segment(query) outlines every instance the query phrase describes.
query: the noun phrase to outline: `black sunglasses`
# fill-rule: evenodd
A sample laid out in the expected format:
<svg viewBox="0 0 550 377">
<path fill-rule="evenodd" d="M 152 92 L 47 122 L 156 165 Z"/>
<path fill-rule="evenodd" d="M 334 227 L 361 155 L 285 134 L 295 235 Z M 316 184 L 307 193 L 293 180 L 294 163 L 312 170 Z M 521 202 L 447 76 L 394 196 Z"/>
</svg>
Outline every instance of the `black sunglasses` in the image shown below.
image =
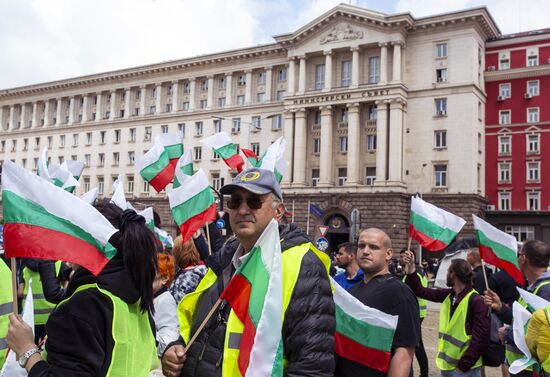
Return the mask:
<svg viewBox="0 0 550 377">
<path fill-rule="evenodd" d="M 243 201 L 246 201 L 247 206 L 251 209 L 256 210 L 261 208 L 262 206 L 264 201 L 263 201 L 258 197 L 247 197 L 245 200 L 241 197 L 233 198 L 233 197 L 228 200 L 227 205 L 228 208 L 234 210 L 238 209 L 242 205 Z"/>
</svg>

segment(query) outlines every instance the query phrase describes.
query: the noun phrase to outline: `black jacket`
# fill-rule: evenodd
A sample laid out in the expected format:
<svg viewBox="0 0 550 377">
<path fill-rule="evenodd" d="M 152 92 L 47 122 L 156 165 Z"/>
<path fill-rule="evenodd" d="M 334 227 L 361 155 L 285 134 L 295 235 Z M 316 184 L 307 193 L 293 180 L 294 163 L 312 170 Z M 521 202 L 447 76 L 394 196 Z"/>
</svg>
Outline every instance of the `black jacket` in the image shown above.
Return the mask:
<svg viewBox="0 0 550 377">
<path fill-rule="evenodd" d="M 332 376 L 334 369 L 334 352 L 335 308 L 330 285 L 325 267 L 313 252 L 309 250 L 303 258 L 297 282 L 285 315 L 282 332 L 284 355 L 288 362 L 284 371 L 285 377 L 308 376 L 314 377 Z M 187 359 L 181 376 L 188 377 L 220 377 L 223 357 L 223 350 L 226 328 L 226 320 L 230 309 L 224 301 L 218 314 L 214 315 L 187 353 Z M 231 261 L 239 245 L 238 240 L 234 239 L 226 244 L 220 253 L 213 254 L 205 263 L 215 271 L 219 278 L 216 286 L 206 291 L 201 297 L 194 316 L 191 331 L 192 335 L 216 301 L 233 274 L 235 270 Z M 280 227 L 281 246 L 282 252 L 294 246 L 310 242 L 306 235 L 293 224 Z"/>
<path fill-rule="evenodd" d="M 47 360 L 38 363 L 30 370 L 29 377 L 57 376 L 62 377 L 70 376 L 75 377 L 105 376 L 110 364 L 114 342 L 112 335 L 112 326 L 113 306 L 111 300 L 96 290 L 90 289 L 79 292 L 52 312 L 46 325 L 46 330 L 48 337 L 46 342 Z M 139 298 L 139 293 L 135 288 L 131 277 L 126 271 L 121 259 L 112 259 L 101 273 L 96 277 L 82 267 L 76 271 L 67 288 L 67 297 L 71 296 L 78 287 L 85 284 L 97 283 L 99 287 L 107 290 L 128 303 L 135 303 Z"/>
</svg>

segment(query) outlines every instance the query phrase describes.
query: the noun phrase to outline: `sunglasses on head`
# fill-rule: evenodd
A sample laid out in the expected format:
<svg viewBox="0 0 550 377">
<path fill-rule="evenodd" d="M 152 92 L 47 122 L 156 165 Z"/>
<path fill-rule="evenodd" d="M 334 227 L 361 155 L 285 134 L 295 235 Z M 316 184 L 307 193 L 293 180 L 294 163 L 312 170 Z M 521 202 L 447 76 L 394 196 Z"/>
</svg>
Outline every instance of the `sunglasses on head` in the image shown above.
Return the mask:
<svg viewBox="0 0 550 377">
<path fill-rule="evenodd" d="M 263 204 L 263 202 L 260 197 L 248 197 L 245 199 L 241 197 L 237 197 L 233 198 L 233 197 L 228 200 L 227 205 L 228 208 L 234 210 L 239 209 L 242 204 L 245 200 L 247 205 L 250 209 L 252 209 L 256 210 L 261 208 Z"/>
</svg>

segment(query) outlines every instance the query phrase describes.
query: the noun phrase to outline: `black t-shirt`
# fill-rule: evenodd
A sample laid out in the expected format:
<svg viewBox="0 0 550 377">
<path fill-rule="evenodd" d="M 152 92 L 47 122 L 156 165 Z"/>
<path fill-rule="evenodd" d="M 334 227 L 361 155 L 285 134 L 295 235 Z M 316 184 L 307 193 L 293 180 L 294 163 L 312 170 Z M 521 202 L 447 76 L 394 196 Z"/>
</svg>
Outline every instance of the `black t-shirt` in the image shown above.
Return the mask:
<svg viewBox="0 0 550 377">
<path fill-rule="evenodd" d="M 382 311 L 386 313 L 399 316 L 398 322 L 392 346 L 392 357 L 396 348 L 403 347 L 417 347 L 420 337 L 420 328 L 419 309 L 417 300 L 410 288 L 395 277 L 390 274 L 376 276 L 367 283 L 363 281 L 350 288 L 349 293 L 358 299 L 364 304 L 368 306 Z M 379 371 L 347 359 L 336 356 L 336 366 L 335 377 L 382 377 L 386 374 Z"/>
</svg>

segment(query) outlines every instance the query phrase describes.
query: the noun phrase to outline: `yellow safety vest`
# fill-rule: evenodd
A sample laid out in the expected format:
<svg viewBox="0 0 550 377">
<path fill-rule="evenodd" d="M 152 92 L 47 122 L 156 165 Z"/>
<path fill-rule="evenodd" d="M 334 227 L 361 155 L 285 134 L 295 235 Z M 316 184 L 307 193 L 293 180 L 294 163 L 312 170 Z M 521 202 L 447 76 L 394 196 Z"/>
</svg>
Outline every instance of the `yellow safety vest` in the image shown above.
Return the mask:
<svg viewBox="0 0 550 377">
<path fill-rule="evenodd" d="M 427 311 L 427 303 L 426 299 L 421 298 L 417 296 L 417 299 L 419 307 L 419 316 L 421 319 L 426 317 Z M 418 272 L 416 272 L 416 273 L 420 280 L 422 286 L 424 287 L 428 287 L 428 281 L 425 275 L 422 274 Z M 402 280 L 405 284 L 407 274 L 406 276 L 405 274 L 402 279 Z"/>
<path fill-rule="evenodd" d="M 301 265 L 302 259 L 307 252 L 311 250 L 317 255 L 324 265 L 327 271 L 327 277 L 330 266 L 330 261 L 327 255 L 317 250 L 311 243 L 307 243 L 290 248 L 286 250 L 282 253 L 282 281 L 283 303 L 282 313 L 284 322 L 284 317 L 297 281 Z M 228 319 L 225 336 L 222 369 L 222 377 L 241 377 L 238 364 L 240 342 L 235 342 L 235 339 L 240 339 L 242 335 L 244 326 L 231 309 Z M 200 298 L 206 291 L 216 283 L 218 277 L 212 269 L 209 269 L 207 273 L 194 292 L 186 295 L 178 305 L 178 314 L 180 325 L 180 333 L 186 344 L 190 340 L 191 332 L 192 320 Z M 283 360 L 283 368 L 286 364 L 286 360 Z"/>
<path fill-rule="evenodd" d="M 59 303 L 58 307 L 63 305 L 72 298 L 73 295 L 87 289 L 96 289 L 110 299 L 113 305 L 112 334 L 114 345 L 112 350 L 110 364 L 106 376 L 107 377 L 148 376 L 150 371 L 155 367 L 158 362 L 155 340 L 147 312 L 141 312 L 139 299 L 136 303 L 129 304 L 107 290 L 101 288 L 96 284 L 87 284 L 78 287 L 72 295 L 68 298 Z M 42 356 L 47 358 L 48 342 L 46 340 L 45 352 Z"/>
<path fill-rule="evenodd" d="M 12 287 L 11 271 L 4 262 L 0 260 L 0 330 L 0 367 L 4 363 L 8 348 L 6 338 L 8 330 L 9 320 L 9 315 L 12 311 L 13 300 Z"/>
<path fill-rule="evenodd" d="M 545 374 L 546 374 L 550 373 L 550 357 L 548 357 L 548 358 L 540 363 L 540 365 Z M 545 307 L 544 311 L 548 325 L 550 326 L 550 307 L 546 306 L 548 307 Z"/>
<path fill-rule="evenodd" d="M 473 289 L 461 300 L 452 317 L 450 317 L 451 300 L 449 295 L 443 302 L 440 309 L 439 330 L 438 353 L 436 360 L 436 364 L 439 369 L 444 371 L 455 370 L 460 359 L 469 347 L 472 336 L 466 333 L 466 321 L 470 297 L 477 292 Z M 481 367 L 482 361 L 480 357 L 472 367 L 471 369 Z"/>
<path fill-rule="evenodd" d="M 34 325 L 44 325 L 47 321 L 48 317 L 55 307 L 57 305 L 46 300 L 39 272 L 34 271 L 27 267 L 23 268 L 23 277 L 25 282 L 24 293 L 24 297 L 26 297 L 28 290 L 30 280 L 32 279 L 32 289 L 34 312 Z M 61 261 L 56 261 L 55 266 L 56 272 L 56 276 L 58 275 L 61 268 Z M 25 299 L 23 299 L 23 307 L 24 305 Z"/>
<path fill-rule="evenodd" d="M 525 356 L 517 347 L 513 345 L 507 344 L 505 346 L 505 353 L 507 364 L 510 365 L 515 361 Z M 541 287 L 545 285 L 550 284 L 550 278 L 549 280 L 545 280 L 541 282 L 538 286 L 536 286 L 532 293 L 536 295 Z M 529 310 L 529 311 L 533 312 L 534 310 L 528 306 L 526 302 L 520 297 L 517 302 L 521 305 Z M 531 371 L 534 369 L 530 366 L 526 368 L 525 367 L 525 371 Z"/>
</svg>

